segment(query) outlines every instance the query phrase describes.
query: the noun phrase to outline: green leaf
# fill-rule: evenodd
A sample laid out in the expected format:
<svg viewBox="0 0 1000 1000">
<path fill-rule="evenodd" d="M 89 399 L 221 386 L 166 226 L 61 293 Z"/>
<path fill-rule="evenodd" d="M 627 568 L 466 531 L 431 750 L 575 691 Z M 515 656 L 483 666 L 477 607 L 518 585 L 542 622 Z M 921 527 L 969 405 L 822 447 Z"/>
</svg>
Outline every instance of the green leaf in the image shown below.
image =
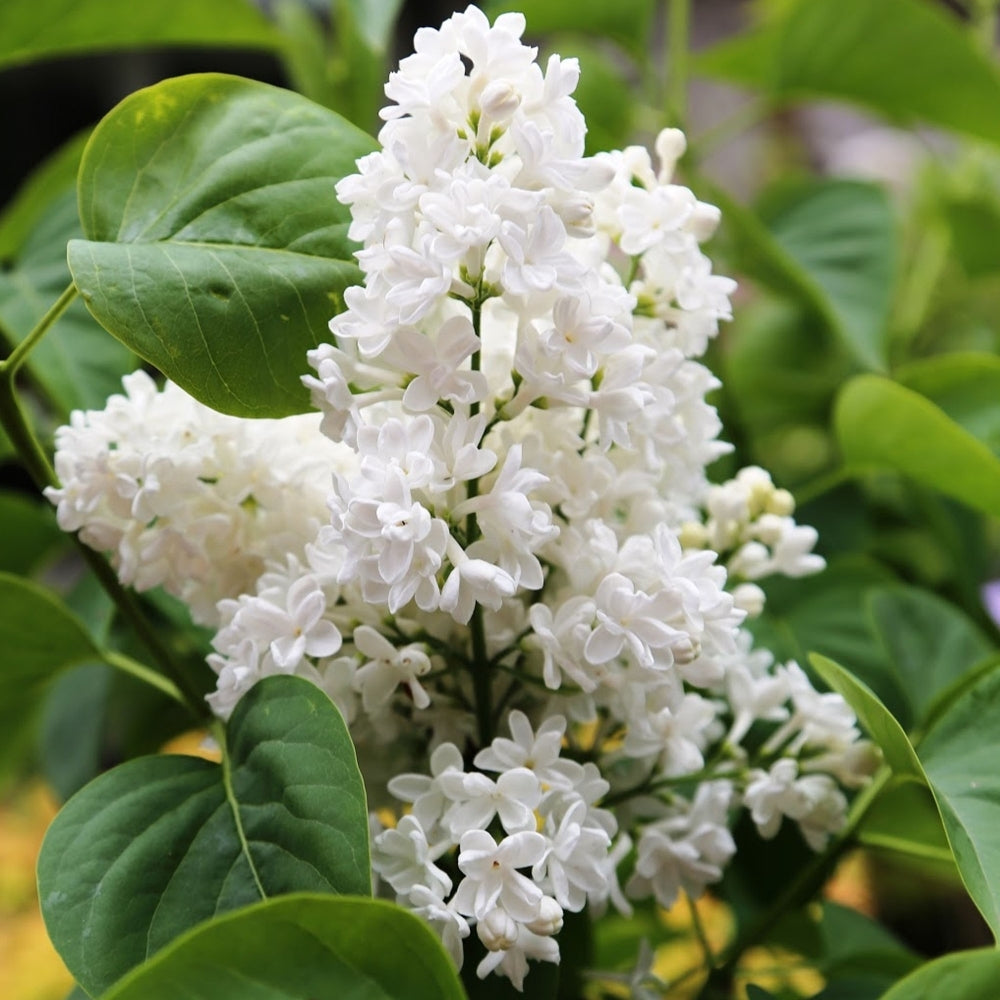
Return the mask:
<svg viewBox="0 0 1000 1000">
<path fill-rule="evenodd" d="M 918 725 L 925 721 L 939 696 L 975 666 L 998 651 L 982 631 L 957 607 L 929 592 L 913 587 L 897 587 L 874 592 L 870 599 L 870 608 L 877 633 L 884 645 L 911 707 L 913 723 Z"/>
<path fill-rule="evenodd" d="M 894 220 L 886 192 L 875 184 L 841 180 L 816 181 L 772 194 L 760 217 L 716 188 L 712 194 L 723 210 L 725 224 L 735 236 L 739 267 L 751 276 L 810 308 L 843 343 L 855 360 L 866 368 L 884 369 L 884 333 L 891 303 L 897 255 Z"/>
<path fill-rule="evenodd" d="M 66 804 L 48 831 L 38 863 L 39 898 L 49 934 L 71 972 L 90 994 L 100 994 L 127 972 L 202 920 L 276 895 L 308 890 L 366 895 L 371 890 L 365 794 L 349 734 L 336 708 L 322 691 L 301 678 L 282 676 L 262 680 L 239 702 L 227 726 L 223 765 L 187 756 L 144 757 L 127 762 L 90 783 Z"/>
<path fill-rule="evenodd" d="M 800 0 L 786 14 L 759 30 L 701 54 L 695 63 L 697 71 L 761 89 L 777 103 L 818 97 L 840 99 L 859 104 L 904 125 L 919 121 L 1000 143 L 1000 121 L 993 111 L 1000 102 L 1000 76 L 991 60 L 981 52 L 954 16 L 923 0 Z"/>
<path fill-rule="evenodd" d="M 836 662 L 817 654 L 811 654 L 808 660 L 816 672 L 832 689 L 841 695 L 854 711 L 861 725 L 872 739 L 879 745 L 887 762 L 895 774 L 901 776 L 910 776 L 918 780 L 925 780 L 919 760 L 905 732 L 893 715 L 870 689 Z"/>
<path fill-rule="evenodd" d="M 981 949 L 950 954 L 926 963 L 887 991 L 880 1000 L 961 1000 L 995 1000 L 1000 979 L 1000 951 L 993 949 Z"/>
<path fill-rule="evenodd" d="M 27 575 L 40 565 L 51 552 L 67 543 L 67 536 L 57 527 L 51 507 L 23 494 L 0 491 L 0 571 L 18 575 Z"/>
<path fill-rule="evenodd" d="M 0 215 L 0 262 L 14 259 L 47 207 L 62 193 L 73 188 L 84 146 L 90 133 L 81 133 L 68 142 L 41 163 L 21 186 Z"/>
<path fill-rule="evenodd" d="M 967 276 L 974 279 L 995 275 L 1000 267 L 994 251 L 1000 239 L 1000 207 L 995 199 L 984 194 L 977 194 L 948 200 L 941 206 L 951 232 L 951 246 L 954 254 Z"/>
<path fill-rule="evenodd" d="M 648 45 L 652 27 L 654 4 L 651 0 L 622 0 L 614 5 L 602 0 L 533 0 L 529 5 L 513 0 L 492 0 L 482 6 L 492 21 L 500 13 L 525 10 L 527 22 L 527 34 L 534 36 L 570 31 L 600 38 L 613 39 L 634 54 L 642 53 Z"/>
<path fill-rule="evenodd" d="M 102 1000 L 236 1000 L 290 1000 L 348 998 L 360 1000 L 466 1000 L 453 967 L 431 929 L 411 913 L 384 901 L 300 894 L 266 902 L 210 921 L 191 931 L 119 983 Z"/>
<path fill-rule="evenodd" d="M 0 67 L 76 53 L 154 46 L 200 45 L 274 48 L 276 38 L 266 20 L 248 0 L 150 0 L 140 4 L 125 0 L 5 0 L 0 6 Z"/>
<path fill-rule="evenodd" d="M 1000 752 L 1000 670 L 994 670 L 984 676 L 951 705 L 919 745 L 918 752 L 937 802 L 962 880 L 995 936 L 1000 936 L 1000 770 L 996 767 Z"/>
<path fill-rule="evenodd" d="M 102 662 L 79 665 L 57 678 L 45 702 L 40 729 L 39 756 L 43 777 L 63 802 L 101 772 L 107 702 L 113 679 L 113 669 Z"/>
<path fill-rule="evenodd" d="M 907 778 L 902 780 L 892 779 L 871 805 L 866 813 L 858 838 L 862 844 L 944 864 L 953 868 L 953 857 L 937 806 L 929 788 L 922 782 Z"/>
<path fill-rule="evenodd" d="M 822 905 L 822 917 L 820 924 L 823 946 L 818 968 L 831 986 L 847 982 L 856 984 L 855 993 L 843 993 L 859 999 L 865 996 L 878 997 L 884 988 L 919 965 L 922 959 L 879 924 L 855 910 L 826 901 Z"/>
<path fill-rule="evenodd" d="M 335 11 L 342 16 L 348 15 L 361 40 L 374 53 L 386 53 L 390 49 L 396 22 L 404 0 L 334 0 Z"/>
<path fill-rule="evenodd" d="M 110 394 L 121 391 L 121 376 L 136 367 L 136 357 L 97 324 L 80 301 L 74 301 L 28 357 L 28 369 L 59 409 L 67 413 L 72 409 L 102 408 Z M 16 343 L 25 338 L 72 281 L 66 261 L 66 243 L 81 233 L 73 186 L 65 186 L 49 203 L 35 220 L 31 233 L 19 248 L 18 256 L 9 269 L 0 270 L 0 327 Z"/>
<path fill-rule="evenodd" d="M 896 268 L 896 245 L 893 216 L 887 193 L 878 185 L 842 180 L 815 181 L 782 198 L 780 207 L 764 219 L 775 241 L 803 273 L 806 284 L 818 290 L 813 300 L 832 329 L 840 336 L 854 357 L 867 368 L 885 368 L 883 337 L 889 313 Z"/>
<path fill-rule="evenodd" d="M 895 379 L 908 388 L 926 397 L 939 407 L 953 420 L 992 449 L 995 453 L 1000 454 L 1000 407 L 996 404 L 1000 396 L 1000 359 L 997 355 L 978 352 L 960 352 L 919 359 L 901 367 L 894 372 Z M 994 247 L 1000 244 L 1000 235 Z"/>
<path fill-rule="evenodd" d="M 1000 461 L 990 450 L 924 397 L 890 380 L 872 375 L 861 375 L 849 381 L 835 403 L 834 426 L 848 470 L 858 473 L 875 469 L 897 471 L 981 511 L 1000 516 Z"/>
<path fill-rule="evenodd" d="M 0 572 L 0 650 L 4 651 L 0 671 L 0 764 L 6 763 L 12 755 L 21 751 L 36 722 L 37 712 L 47 688 L 60 671 L 79 663 L 95 659 L 99 654 L 82 623 L 48 590 L 10 574 Z"/>
<path fill-rule="evenodd" d="M 85 150 L 78 184 L 85 239 L 69 244 L 69 269 L 88 307 L 105 328 L 205 404 L 240 416 L 281 416 L 309 409 L 308 395 L 299 378 L 308 368 L 304 353 L 329 337 L 328 319 L 342 308 L 345 287 L 360 280 L 346 235 L 349 213 L 334 196 L 335 181 L 355 170 L 355 159 L 373 149 L 373 140 L 330 111 L 286 90 L 216 73 L 170 79 L 129 96 L 100 122 Z"/>
</svg>

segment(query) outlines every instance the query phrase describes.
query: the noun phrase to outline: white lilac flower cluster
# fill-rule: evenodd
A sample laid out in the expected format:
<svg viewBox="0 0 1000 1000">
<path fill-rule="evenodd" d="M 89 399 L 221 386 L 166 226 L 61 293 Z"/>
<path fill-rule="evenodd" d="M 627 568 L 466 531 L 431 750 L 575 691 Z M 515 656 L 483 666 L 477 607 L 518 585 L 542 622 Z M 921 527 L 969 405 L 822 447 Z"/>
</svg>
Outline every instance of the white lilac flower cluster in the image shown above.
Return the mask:
<svg viewBox="0 0 1000 1000">
<path fill-rule="evenodd" d="M 765 837 L 790 818 L 817 849 L 845 819 L 844 791 L 863 782 L 874 760 L 842 698 L 817 692 L 801 669 L 754 648 L 743 621 L 763 608 L 762 577 L 819 570 L 814 531 L 794 523 L 792 498 L 755 467 L 713 487 L 704 469 L 724 451 L 717 415 L 704 396 L 719 383 L 697 359 L 730 311 L 731 280 L 714 275 L 702 248 L 720 214 L 670 178 L 685 141 L 676 129 L 660 133 L 657 166 L 640 147 L 584 158 L 585 123 L 571 96 L 579 73 L 576 61 L 552 56 L 543 70 L 522 40 L 524 17 L 505 13 L 492 24 L 471 6 L 436 30 L 424 29 L 388 84 L 380 144 L 336 190 L 351 211 L 365 284 L 347 290 L 347 310 L 330 322 L 334 340 L 312 352 L 306 383 L 323 422 L 256 423 L 211 415 L 169 386 L 160 396 L 138 375 L 104 413 L 79 416 L 58 437 L 59 521 L 114 557 L 123 579 L 145 587 L 159 582 L 190 603 L 197 619 L 216 623 L 213 708 L 222 717 L 259 678 L 280 672 L 307 676 L 330 694 L 351 726 L 371 799 L 385 823 L 374 820 L 373 864 L 384 885 L 436 927 L 458 964 L 472 929 L 486 950 L 477 974 L 499 972 L 521 987 L 529 959 L 557 962 L 562 914 L 652 896 L 664 907 L 717 881 L 736 848 L 730 831 L 735 810 L 745 807 Z"/>
<path fill-rule="evenodd" d="M 161 393 L 148 375 L 139 370 L 124 378 L 124 394 L 111 397 L 103 411 L 73 412 L 70 424 L 56 430 L 55 470 L 62 487 L 45 491 L 57 508 L 58 523 L 64 531 L 79 531 L 84 543 L 110 554 L 121 581 L 143 591 L 159 586 L 185 602 L 198 624 L 219 625 L 218 600 L 252 590 L 269 562 L 303 549 L 325 519 L 330 468 L 354 458 L 349 451 L 318 434 L 318 419 L 312 414 L 281 420 L 244 420 L 214 412 L 169 383 Z"/>
</svg>

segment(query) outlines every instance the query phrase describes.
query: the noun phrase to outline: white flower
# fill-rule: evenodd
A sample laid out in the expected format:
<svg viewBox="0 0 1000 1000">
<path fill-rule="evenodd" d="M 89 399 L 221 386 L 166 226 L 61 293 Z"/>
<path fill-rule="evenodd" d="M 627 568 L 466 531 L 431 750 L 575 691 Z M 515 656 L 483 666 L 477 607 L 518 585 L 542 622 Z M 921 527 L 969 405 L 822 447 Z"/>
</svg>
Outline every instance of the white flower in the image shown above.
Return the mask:
<svg viewBox="0 0 1000 1000">
<path fill-rule="evenodd" d="M 501 906 L 487 912 L 477 924 L 477 934 L 480 940 L 489 951 L 501 951 L 513 947 L 517 940 L 520 926 Z"/>
<path fill-rule="evenodd" d="M 246 599 L 234 616 L 231 627 L 259 644 L 267 646 L 277 666 L 284 670 L 293 670 L 304 656 L 321 657 L 331 656 L 339 650 L 342 642 L 340 633 L 334 624 L 324 618 L 327 606 L 326 596 L 315 577 L 308 574 L 294 581 L 286 589 L 278 586 L 266 589 L 255 597 Z"/>
<path fill-rule="evenodd" d="M 543 891 L 531 880 L 516 869 L 529 868 L 541 859 L 547 848 L 547 841 L 541 834 L 531 831 L 519 832 L 505 837 L 498 845 L 490 834 L 483 830 L 469 830 L 461 837 L 458 865 L 465 877 L 456 891 L 453 904 L 460 913 L 482 919 L 498 904 L 516 920 L 527 923 L 538 916 Z"/>
<path fill-rule="evenodd" d="M 626 737 L 625 751 L 636 758 L 656 755 L 663 774 L 670 776 L 693 773 L 701 769 L 704 763 L 702 751 L 707 740 L 707 730 L 716 717 L 716 709 L 711 703 L 695 694 L 684 694 L 673 708 L 666 707 L 646 715 L 633 715 L 633 723 Z"/>
<path fill-rule="evenodd" d="M 364 708 L 370 713 L 375 712 L 389 701 L 397 688 L 402 685 L 409 693 L 417 709 L 427 708 L 430 703 L 430 698 L 418 679 L 430 671 L 431 663 L 426 651 L 418 644 L 409 644 L 398 649 L 376 630 L 368 626 L 360 626 L 353 632 L 353 641 L 359 652 L 369 658 L 357 671 L 354 678 L 354 687 L 361 692 Z"/>
<path fill-rule="evenodd" d="M 418 886 L 424 886 L 441 899 L 452 889 L 452 882 L 448 875 L 434 864 L 434 854 L 428 844 L 424 830 L 414 816 L 403 816 L 396 827 L 384 830 L 373 840 L 372 863 L 379 876 L 385 879 L 399 895 L 406 895 Z"/>
<path fill-rule="evenodd" d="M 345 561 L 339 577 L 341 582 L 359 582 L 366 600 L 386 603 L 394 613 L 412 599 L 424 610 L 435 609 L 440 595 L 436 575 L 442 564 L 448 537 L 447 525 L 440 519 L 432 517 L 429 511 L 412 496 L 401 471 L 389 468 L 384 478 L 382 495 L 375 496 L 357 495 L 348 483 L 338 476 L 330 498 L 333 532 L 345 548 Z"/>
<path fill-rule="evenodd" d="M 451 906 L 444 903 L 443 899 L 435 893 L 434 888 L 421 884 L 416 884 L 410 891 L 406 901 L 415 914 L 427 921 L 440 937 L 443 945 L 456 967 L 461 970 L 464 955 L 462 941 L 471 934 L 468 921 Z"/>
<path fill-rule="evenodd" d="M 464 763 L 461 753 L 453 743 L 441 743 L 430 756 L 431 776 L 412 773 L 406 773 L 395 776 L 387 783 L 390 793 L 404 802 L 413 803 L 412 813 L 420 822 L 425 829 L 430 830 L 440 820 L 448 801 L 441 787 L 440 778 L 447 771 L 464 771 Z"/>
<path fill-rule="evenodd" d="M 404 329 L 394 338 L 394 344 L 407 358 L 408 370 L 416 376 L 408 385 L 403 396 L 403 406 L 412 412 L 423 412 L 429 410 L 442 400 L 465 404 L 482 401 L 486 397 L 487 387 L 485 376 L 478 372 L 461 370 L 462 363 L 482 347 L 467 316 L 451 317 L 441 326 L 435 341 L 411 329 Z"/>
<path fill-rule="evenodd" d="M 510 713 L 508 723 L 513 739 L 495 737 L 490 746 L 479 751 L 474 760 L 476 766 L 486 771 L 505 772 L 515 769 L 530 769 L 544 788 L 571 789 L 583 777 L 583 769 L 577 762 L 559 757 L 566 726 L 566 719 L 556 714 L 545 719 L 535 732 L 524 713 L 516 710 Z"/>
<path fill-rule="evenodd" d="M 518 927 L 517 937 L 507 949 L 499 949 L 487 954 L 477 967 L 477 977 L 483 979 L 493 970 L 508 977 L 515 988 L 519 991 L 523 990 L 523 980 L 528 971 L 528 958 L 558 964 L 560 958 L 558 944 L 551 936 L 537 934 L 524 923 Z"/>
<path fill-rule="evenodd" d="M 535 831 L 536 825 L 534 811 L 542 797 L 541 785 L 536 775 L 526 768 L 520 767 L 504 771 L 495 782 L 483 774 L 475 772 L 467 774 L 451 771 L 444 772 L 438 780 L 442 791 L 454 803 L 445 813 L 442 821 L 458 840 L 466 829 L 487 829 L 494 816 L 498 816 L 505 831 L 511 833 L 527 830 Z"/>
<path fill-rule="evenodd" d="M 467 624 L 471 618 L 476 604 L 481 604 L 493 610 L 498 610 L 504 599 L 513 595 L 518 587 L 512 576 L 501 568 L 481 559 L 473 559 L 461 554 L 441 590 L 440 608 L 447 612 L 460 624 Z"/>
<path fill-rule="evenodd" d="M 552 521 L 552 515 L 547 505 L 529 500 L 527 495 L 549 480 L 535 469 L 521 467 L 522 448 L 515 444 L 509 450 L 503 466 L 490 491 L 466 500 L 454 509 L 453 516 L 460 518 L 475 513 L 481 537 L 466 551 L 471 558 L 479 558 L 494 564 L 511 577 L 515 586 L 534 590 L 541 588 L 544 580 L 541 565 L 534 552 L 557 536 L 560 530 Z"/>
<path fill-rule="evenodd" d="M 689 810 L 645 826 L 640 835 L 635 872 L 628 886 L 629 894 L 641 897 L 652 892 L 662 907 L 670 908 L 681 888 L 693 898 L 700 896 L 705 885 L 720 880 L 724 866 L 737 848 L 726 824 L 726 815 L 731 795 L 730 787 L 724 782 L 706 782 L 700 785 Z"/>
<path fill-rule="evenodd" d="M 601 664 L 619 656 L 626 648 L 640 666 L 652 666 L 654 662 L 653 650 L 668 647 L 678 634 L 679 630 L 668 625 L 664 619 L 671 616 L 673 609 L 672 596 L 666 591 L 651 595 L 637 589 L 632 581 L 620 573 L 611 573 L 601 583 L 594 598 L 596 624 L 584 647 L 584 655 L 591 664 Z"/>
<path fill-rule="evenodd" d="M 600 894 L 606 888 L 605 861 L 611 842 L 607 833 L 602 828 L 585 825 L 588 805 L 581 799 L 576 799 L 557 822 L 551 815 L 545 831 L 553 844 L 542 860 L 533 867 L 532 876 L 539 884 L 548 885 L 556 901 L 565 909 L 576 912 L 582 909 L 589 893 Z"/>
<path fill-rule="evenodd" d="M 797 761 L 790 758 L 781 758 L 768 771 L 754 770 L 744 795 L 744 800 L 762 836 L 768 838 L 775 836 L 785 815 L 798 822 L 805 838 L 813 849 L 819 851 L 825 847 L 829 834 L 839 829 L 843 824 L 846 813 L 846 800 L 828 774 L 812 774 L 799 777 Z"/>
</svg>

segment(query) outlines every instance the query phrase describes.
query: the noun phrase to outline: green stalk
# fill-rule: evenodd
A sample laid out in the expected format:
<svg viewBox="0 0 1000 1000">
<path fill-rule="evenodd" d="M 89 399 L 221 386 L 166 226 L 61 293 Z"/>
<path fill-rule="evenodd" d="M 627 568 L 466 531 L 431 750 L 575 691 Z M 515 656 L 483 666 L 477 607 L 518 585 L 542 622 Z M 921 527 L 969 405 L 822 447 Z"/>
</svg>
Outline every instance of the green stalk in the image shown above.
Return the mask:
<svg viewBox="0 0 1000 1000">
<path fill-rule="evenodd" d="M 664 104 L 672 123 L 683 129 L 687 114 L 687 97 L 691 12 L 691 0 L 669 0 L 665 59 L 666 61 Z"/>
<path fill-rule="evenodd" d="M 14 347 L 10 355 L 4 361 L 0 362 L 0 373 L 9 378 L 12 385 L 14 376 L 32 350 L 65 311 L 74 300 L 78 293 L 75 284 L 71 283 L 23 341 Z"/>
<path fill-rule="evenodd" d="M 164 676 L 126 655 L 114 650 L 103 650 L 101 654 L 102 658 L 108 665 L 152 686 L 179 703 L 186 706 L 187 702 L 180 689 Z"/>
<path fill-rule="evenodd" d="M 482 607 L 476 603 L 470 623 L 472 646 L 472 678 L 478 734 L 481 747 L 487 747 L 493 740 L 492 670 L 488 658 Z M 482 307 L 482 290 L 480 286 L 471 307 L 473 328 L 477 337 L 481 337 Z M 478 520 L 474 511 L 466 516 L 466 546 L 471 545 L 479 536 Z M 479 495 L 479 482 L 478 478 L 468 481 L 466 498 L 471 499 Z M 480 371 L 481 351 L 476 350 L 469 361 L 473 371 Z M 479 412 L 479 402 L 473 402 L 470 406 L 470 414 L 475 417 Z"/>
</svg>

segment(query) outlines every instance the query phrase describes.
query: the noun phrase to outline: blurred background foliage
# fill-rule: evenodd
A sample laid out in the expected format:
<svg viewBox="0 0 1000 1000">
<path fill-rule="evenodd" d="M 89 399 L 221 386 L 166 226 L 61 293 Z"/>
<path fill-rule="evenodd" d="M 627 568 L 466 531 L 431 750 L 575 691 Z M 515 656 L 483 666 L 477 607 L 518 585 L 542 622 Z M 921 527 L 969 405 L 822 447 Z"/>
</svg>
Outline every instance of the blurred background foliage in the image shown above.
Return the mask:
<svg viewBox="0 0 1000 1000">
<path fill-rule="evenodd" d="M 679 124 L 690 137 L 680 179 L 723 208 L 724 223 L 710 250 L 717 270 L 740 279 L 734 318 L 712 347 L 709 362 L 724 383 L 715 398 L 734 452 L 719 462 L 720 479 L 742 465 L 761 464 L 797 496 L 799 521 L 817 526 L 828 573 L 768 587 L 768 608 L 756 630 L 779 658 L 825 653 L 867 683 L 912 734 L 933 717 L 933 694 L 990 671 L 998 661 L 1000 543 L 1000 76 L 996 64 L 996 0 L 525 0 L 486 3 L 488 13 L 521 8 L 540 49 L 578 57 L 583 71 L 577 97 L 588 120 L 590 152 L 651 140 L 662 126 Z M 80 232 L 73 181 L 87 132 L 116 102 L 137 88 L 180 73 L 218 69 L 292 87 L 374 133 L 385 72 L 404 54 L 419 24 L 438 25 L 458 4 L 380 0 L 108 0 L 5 0 L 0 7 L 0 101 L 7 140 L 0 162 L 0 337 L 9 348 L 31 330 L 68 282 L 65 242 Z M 923 956 L 991 940 L 962 890 L 939 819 L 925 787 L 900 782 L 879 799 L 857 836 L 863 851 L 834 885 L 838 900 L 779 924 L 744 962 L 740 995 L 873 998 Z M 0 822 L 0 994 L 20 1000 L 64 997 L 70 983 L 46 948 L 32 893 L 31 860 L 56 802 L 117 761 L 158 748 L 186 725 L 159 694 L 100 664 L 75 660 L 57 675 L 0 674 L 0 760 L 4 798 Z M 57 589 L 94 635 L 128 653 L 142 648 L 56 528 L 5 440 L 0 436 L 0 572 L 29 575 Z M 77 302 L 31 357 L 22 390 L 44 436 L 78 407 L 99 407 L 136 362 Z M 680 918 L 649 911 L 638 918 L 662 972 L 674 949 L 724 948 L 734 920 L 763 908 L 803 859 L 802 844 L 788 836 L 766 845 L 751 835 L 726 879 L 727 908 L 709 899 Z M 197 664 L 208 643 L 170 600 L 153 593 L 142 599 L 179 655 Z M 609 922 L 595 946 L 603 968 L 623 968 L 638 931 Z M 906 944 L 858 914 L 857 906 L 895 928 Z"/>
</svg>

